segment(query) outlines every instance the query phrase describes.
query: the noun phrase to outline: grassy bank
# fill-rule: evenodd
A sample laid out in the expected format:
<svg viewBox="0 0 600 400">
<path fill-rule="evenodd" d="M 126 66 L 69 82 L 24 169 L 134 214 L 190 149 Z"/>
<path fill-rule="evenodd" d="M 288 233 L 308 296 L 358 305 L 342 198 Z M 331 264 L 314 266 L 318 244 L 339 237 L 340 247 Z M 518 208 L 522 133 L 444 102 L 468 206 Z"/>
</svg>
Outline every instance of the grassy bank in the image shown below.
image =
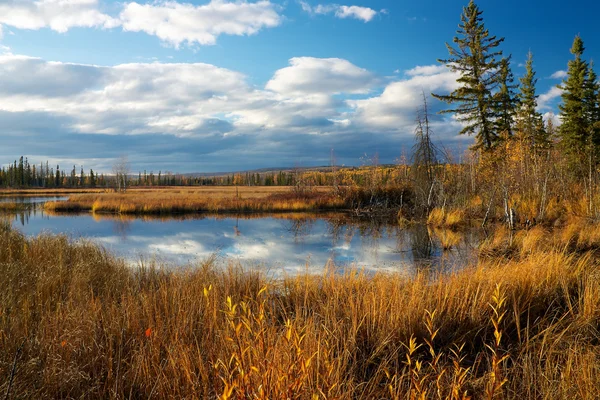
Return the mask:
<svg viewBox="0 0 600 400">
<path fill-rule="evenodd" d="M 32 205 L 28 203 L 12 202 L 0 202 L 0 212 L 4 212 L 11 213 L 20 212 L 29 210 L 32 206 Z"/>
<path fill-rule="evenodd" d="M 387 274 L 368 277 L 358 273 L 301 276 L 274 282 L 232 266 L 221 270 L 209 260 L 191 269 L 168 271 L 150 266 L 134 270 L 93 244 L 72 244 L 64 236 L 44 236 L 28 239 L 4 225 L 0 230 L 0 377 L 0 393 L 17 398 L 152 398 L 413 398 L 518 398 L 597 398 L 600 394 L 600 336 L 598 332 L 600 312 L 600 278 L 594 256 L 576 251 L 578 239 L 598 228 L 581 225 L 547 240 L 547 233 L 539 228 L 513 236 L 501 230 L 484 245 L 490 252 L 479 264 L 450 275 L 418 274 L 412 278 Z"/>
<path fill-rule="evenodd" d="M 72 212 L 91 211 L 95 213 L 148 214 L 194 213 L 207 212 L 215 213 L 224 212 L 293 212 L 342 209 L 345 205 L 344 201 L 328 193 L 317 192 L 301 195 L 297 195 L 291 192 L 275 193 L 264 196 L 258 196 L 254 193 L 233 194 L 226 192 L 215 191 L 214 193 L 176 193 L 164 192 L 88 194 L 71 196 L 67 202 L 48 202 L 44 205 L 46 210 L 58 212 Z"/>
</svg>

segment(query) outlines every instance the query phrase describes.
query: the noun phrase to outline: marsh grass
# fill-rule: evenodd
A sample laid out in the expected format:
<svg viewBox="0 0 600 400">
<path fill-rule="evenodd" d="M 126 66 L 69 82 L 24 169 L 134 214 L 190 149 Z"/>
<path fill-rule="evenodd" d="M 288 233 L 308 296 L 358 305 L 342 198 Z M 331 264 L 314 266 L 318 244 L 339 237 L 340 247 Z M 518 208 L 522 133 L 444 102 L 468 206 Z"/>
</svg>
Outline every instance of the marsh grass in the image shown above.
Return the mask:
<svg viewBox="0 0 600 400">
<path fill-rule="evenodd" d="M 70 241 L 67 237 L 44 235 L 29 239 L 5 224 L 0 225 L 0 393 L 17 398 L 241 398 L 278 399 L 431 398 L 435 399 L 500 398 L 526 399 L 531 398 L 594 399 L 600 397 L 600 345 L 598 329 L 600 314 L 600 280 L 596 258 L 589 252 L 574 252 L 561 235 L 531 230 L 513 243 L 514 257 L 482 258 L 478 264 L 450 274 L 415 273 L 413 277 L 397 274 L 366 275 L 358 271 L 292 277 L 272 282 L 258 273 L 235 266 L 219 267 L 211 260 L 186 268 L 168 270 L 153 264 L 132 268 L 94 244 Z M 580 226 L 579 235 L 590 227 Z M 573 241 L 576 234 L 564 233 Z"/>
<path fill-rule="evenodd" d="M 219 190 L 207 191 L 134 191 L 126 193 L 84 194 L 70 196 L 69 201 L 59 202 L 45 202 L 45 210 L 57 212 L 75 212 L 90 211 L 94 213 L 109 213 L 142 215 L 147 214 L 161 214 L 196 213 L 208 212 L 212 213 L 233 212 L 299 212 L 343 209 L 346 205 L 345 201 L 328 191 L 318 190 L 310 193 L 296 194 L 290 191 L 273 190 L 265 191 L 254 191 L 248 190 L 236 193 L 219 188 Z"/>
<path fill-rule="evenodd" d="M 442 228 L 455 229 L 466 223 L 465 212 L 462 210 L 454 209 L 456 210 L 450 210 L 443 208 L 434 208 L 429 214 L 427 220 L 427 224 L 434 227 L 438 228 Z"/>
<path fill-rule="evenodd" d="M 29 203 L 15 202 L 0 202 L 0 212 L 13 213 L 26 211 L 33 207 L 33 205 Z"/>
</svg>

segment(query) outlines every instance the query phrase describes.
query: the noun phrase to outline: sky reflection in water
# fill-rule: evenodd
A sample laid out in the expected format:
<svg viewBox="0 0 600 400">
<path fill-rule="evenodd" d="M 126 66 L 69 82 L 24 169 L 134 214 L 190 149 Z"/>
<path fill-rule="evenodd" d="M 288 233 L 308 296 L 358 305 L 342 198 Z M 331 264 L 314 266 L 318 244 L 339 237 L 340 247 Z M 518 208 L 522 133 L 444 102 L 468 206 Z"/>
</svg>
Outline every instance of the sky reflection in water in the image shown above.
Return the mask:
<svg viewBox="0 0 600 400">
<path fill-rule="evenodd" d="M 13 225 L 28 235 L 35 235 L 41 232 L 64 233 L 74 238 L 89 238 L 134 264 L 142 260 L 154 259 L 173 266 L 194 264 L 216 254 L 221 261 L 239 261 L 243 266 L 263 268 L 275 275 L 323 271 L 326 265 L 332 263 L 341 270 L 352 266 L 372 272 L 385 270 L 412 273 L 419 268 L 450 269 L 463 267 L 473 256 L 477 238 L 475 233 L 457 234 L 448 239 L 456 243 L 449 251 L 442 251 L 440 238 L 448 233 L 430 230 L 425 226 L 415 226 L 405 229 L 388 223 L 354 220 L 340 214 L 329 214 L 315 218 L 304 215 L 252 217 L 210 216 L 158 219 L 111 216 L 94 216 L 90 214 L 70 215 L 50 215 L 38 209 L 12 216 Z"/>
</svg>

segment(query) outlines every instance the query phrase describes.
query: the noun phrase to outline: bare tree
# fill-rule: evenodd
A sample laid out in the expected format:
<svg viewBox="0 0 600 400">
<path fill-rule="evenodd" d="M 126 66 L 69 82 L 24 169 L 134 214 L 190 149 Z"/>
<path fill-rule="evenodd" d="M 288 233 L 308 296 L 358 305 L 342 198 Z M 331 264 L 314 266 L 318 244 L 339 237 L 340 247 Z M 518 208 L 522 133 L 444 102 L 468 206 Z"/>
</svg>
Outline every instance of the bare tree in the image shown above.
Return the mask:
<svg viewBox="0 0 600 400">
<path fill-rule="evenodd" d="M 119 192 L 125 192 L 127 188 L 127 177 L 130 172 L 130 165 L 126 155 L 122 155 L 117 159 L 116 159 L 112 169 L 112 171 L 115 176 L 115 190 Z"/>
<path fill-rule="evenodd" d="M 415 182 L 415 187 L 419 193 L 416 193 L 420 199 L 419 203 L 424 206 L 429 210 L 432 206 L 434 199 L 434 186 L 436 182 L 436 170 L 438 163 L 438 157 L 439 151 L 432 141 L 431 137 L 432 133 L 429 117 L 430 117 L 426 96 L 423 91 L 423 105 L 418 109 L 416 122 L 415 137 L 415 143 L 413 147 L 413 171 Z"/>
</svg>

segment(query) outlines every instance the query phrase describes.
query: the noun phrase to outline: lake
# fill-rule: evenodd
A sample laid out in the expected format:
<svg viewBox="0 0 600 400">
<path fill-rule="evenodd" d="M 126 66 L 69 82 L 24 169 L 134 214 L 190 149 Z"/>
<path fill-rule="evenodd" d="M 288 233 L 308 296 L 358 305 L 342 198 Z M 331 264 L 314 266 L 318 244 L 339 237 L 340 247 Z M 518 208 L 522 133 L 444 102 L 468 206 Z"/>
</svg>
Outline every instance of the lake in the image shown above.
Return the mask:
<svg viewBox="0 0 600 400">
<path fill-rule="evenodd" d="M 476 258 L 476 248 L 481 234 L 475 230 L 460 233 L 441 230 L 432 230 L 423 224 L 403 228 L 393 221 L 357 219 L 342 213 L 327 214 L 223 215 L 191 215 L 160 218 L 89 214 L 49 214 L 43 211 L 43 202 L 49 198 L 25 197 L 18 201 L 35 203 L 29 211 L 13 214 L 4 214 L 4 218 L 9 218 L 13 226 L 29 236 L 45 232 L 67 234 L 75 240 L 83 238 L 91 240 L 134 265 L 142 261 L 155 260 L 173 267 L 192 265 L 213 256 L 224 262 L 236 261 L 246 267 L 265 269 L 270 275 L 295 274 L 305 272 L 320 273 L 329 265 L 341 271 L 347 268 L 359 268 L 369 272 L 393 271 L 411 274 L 420 269 L 450 270 L 462 267 Z M 63 198 L 50 198 L 54 202 Z"/>
</svg>

